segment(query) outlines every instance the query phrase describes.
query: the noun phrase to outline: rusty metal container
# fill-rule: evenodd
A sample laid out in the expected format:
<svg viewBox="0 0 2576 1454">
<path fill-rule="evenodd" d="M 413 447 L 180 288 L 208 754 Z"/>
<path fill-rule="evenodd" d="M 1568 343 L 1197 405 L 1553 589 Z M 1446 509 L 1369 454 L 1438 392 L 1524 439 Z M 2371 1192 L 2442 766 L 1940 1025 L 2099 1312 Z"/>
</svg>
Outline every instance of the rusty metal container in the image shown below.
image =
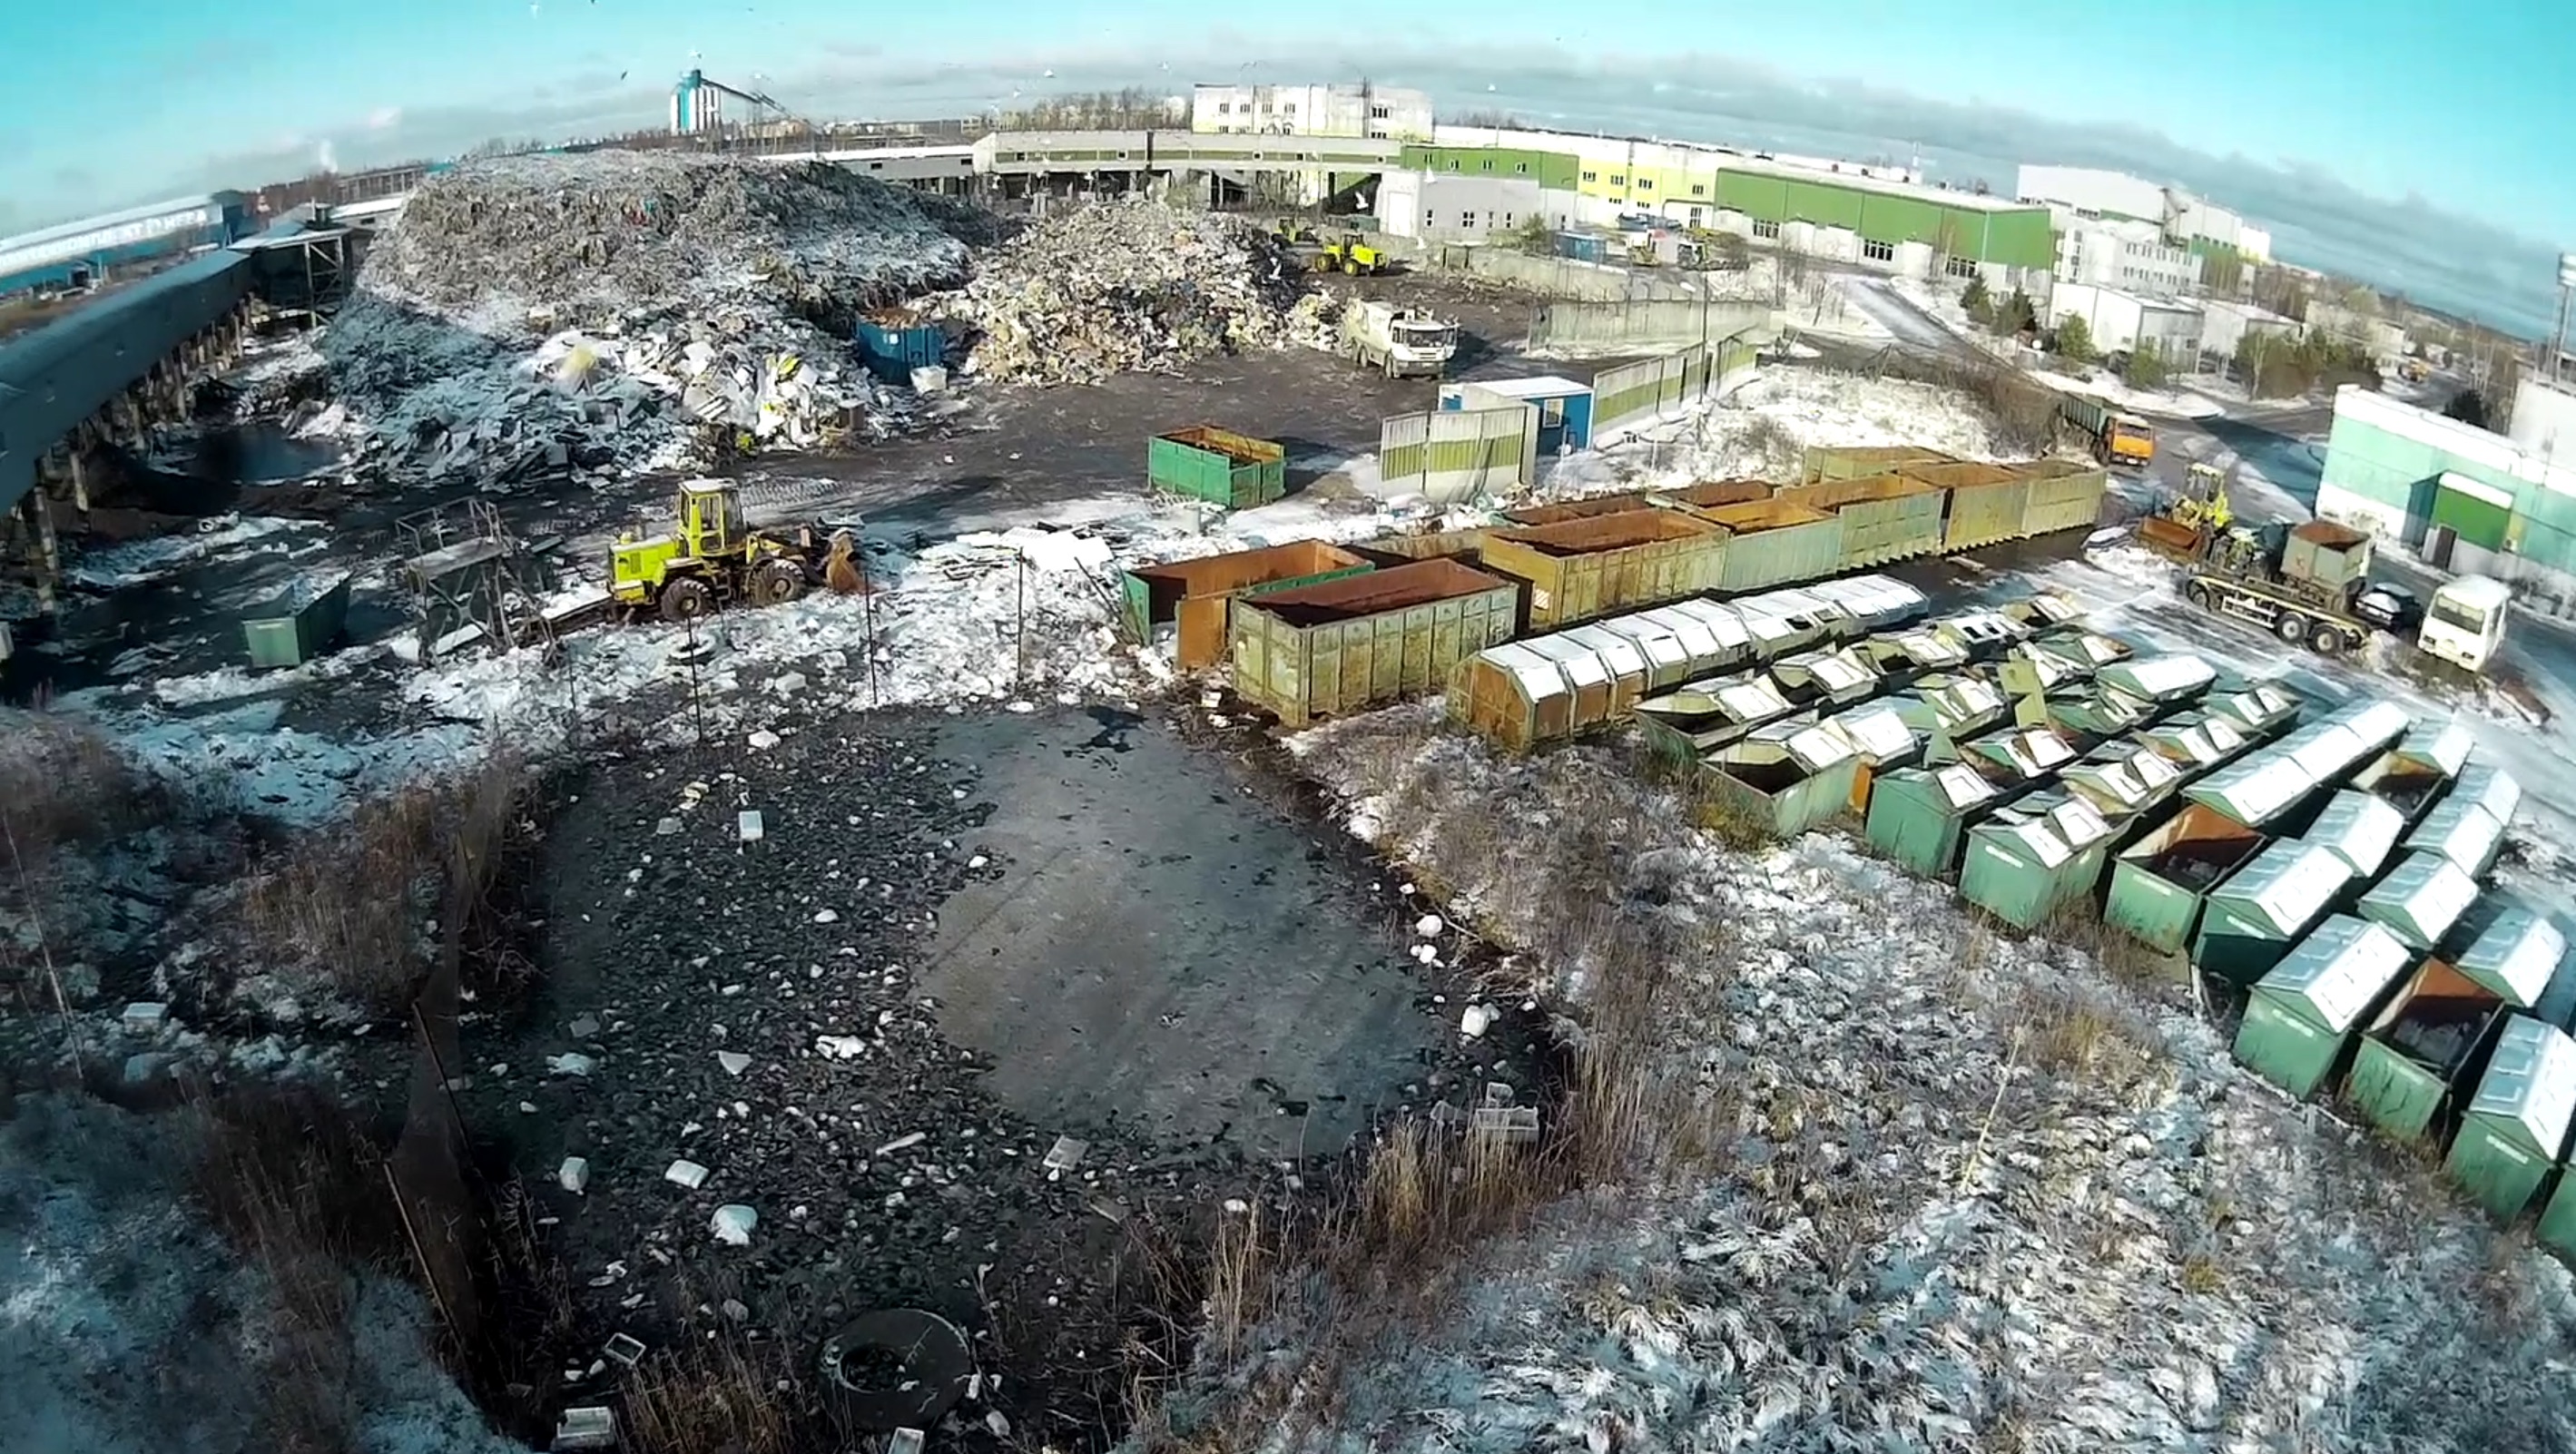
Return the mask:
<svg viewBox="0 0 2576 1454">
<path fill-rule="evenodd" d="M 1730 593 L 1743 593 L 1830 577 L 1836 573 L 1842 551 L 1843 523 L 1838 516 L 1782 499 L 1769 499 L 1713 508 L 1698 512 L 1733 536 L 1723 563 L 1720 587 Z"/>
<path fill-rule="evenodd" d="M 1235 601 L 1232 617 L 1235 689 L 1274 712 L 1285 725 L 1301 726 L 1317 717 L 1346 715 L 1442 689 L 1457 663 L 1514 635 L 1520 589 L 1515 583 L 1448 560 L 1428 560 Z"/>
<path fill-rule="evenodd" d="M 1237 597 L 1299 587 L 1372 570 L 1372 563 L 1358 555 L 1327 542 L 1307 540 L 1271 547 L 1138 567 L 1123 576 L 1123 608 L 1129 630 L 1140 641 L 1150 641 L 1157 627 L 1169 621 L 1176 626 L 1176 662 L 1182 669 L 1198 669 L 1221 661 L 1228 641 L 1228 604 Z"/>
<path fill-rule="evenodd" d="M 1492 532 L 1482 554 L 1485 567 L 1528 584 L 1527 626 L 1534 630 L 1553 629 L 1626 608 L 1653 605 L 1716 588 L 1722 579 L 1728 542 L 1725 530 L 1686 511 L 1653 509 Z"/>
</svg>

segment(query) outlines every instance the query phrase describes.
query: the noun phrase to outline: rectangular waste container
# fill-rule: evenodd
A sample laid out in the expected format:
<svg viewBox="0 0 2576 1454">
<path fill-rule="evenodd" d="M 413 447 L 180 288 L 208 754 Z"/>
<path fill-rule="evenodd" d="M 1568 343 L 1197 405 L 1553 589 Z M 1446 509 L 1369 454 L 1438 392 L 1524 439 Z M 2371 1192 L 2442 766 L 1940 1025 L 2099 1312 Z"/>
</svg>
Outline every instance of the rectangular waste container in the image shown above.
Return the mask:
<svg viewBox="0 0 2576 1454">
<path fill-rule="evenodd" d="M 242 618 L 249 665 L 258 669 L 295 667 L 324 653 L 341 632 L 346 616 L 352 578 L 344 573 L 331 580 L 299 586 Z"/>
<path fill-rule="evenodd" d="M 1481 559 L 1486 568 L 1528 584 L 1527 626 L 1533 630 L 1547 630 L 1627 608 L 1656 605 L 1716 588 L 1722 579 L 1728 541 L 1724 529 L 1678 510 L 1647 509 L 1546 525 L 1493 531 L 1485 543 Z"/>
<path fill-rule="evenodd" d="M 2023 532 L 2030 537 L 2077 529 L 2091 530 L 2100 522 L 2101 508 L 2107 490 L 2108 470 L 2100 464 L 2047 458 L 2022 467 L 2021 471 L 2029 482 Z"/>
<path fill-rule="evenodd" d="M 1300 726 L 1319 716 L 1350 714 L 1443 689 L 1458 662 L 1512 638 L 1519 590 L 1514 583 L 1447 560 L 1428 560 L 1284 591 L 1237 599 L 1232 612 L 1235 686 L 1242 695 L 1274 712 L 1286 726 Z"/>
<path fill-rule="evenodd" d="M 1123 603 L 1128 629 L 1140 642 L 1150 641 L 1155 627 L 1170 621 L 1177 626 L 1176 661 L 1184 670 L 1207 666 L 1221 659 L 1227 646 L 1228 604 L 1234 597 L 1299 587 L 1372 570 L 1373 564 L 1354 553 L 1324 541 L 1304 540 L 1282 545 L 1134 568 L 1123 576 Z"/>
<path fill-rule="evenodd" d="M 1247 508 L 1276 501 L 1285 494 L 1285 448 L 1278 443 L 1256 439 L 1209 425 L 1202 425 L 1155 436 L 1148 444 L 1147 473 L 1150 485 L 1228 508 Z"/>
<path fill-rule="evenodd" d="M 1783 499 L 1775 498 L 1704 509 L 1697 513 L 1727 531 L 1730 537 L 1720 577 L 1720 588 L 1735 595 L 1778 586 L 1825 579 L 1835 574 L 1842 557 L 1843 518 Z"/>
<path fill-rule="evenodd" d="M 1937 552 L 1943 547 L 1946 496 L 1938 487 L 1897 474 L 1883 474 L 1783 488 L 1777 499 L 1833 513 L 1844 523 L 1837 570 L 1856 570 Z"/>
</svg>

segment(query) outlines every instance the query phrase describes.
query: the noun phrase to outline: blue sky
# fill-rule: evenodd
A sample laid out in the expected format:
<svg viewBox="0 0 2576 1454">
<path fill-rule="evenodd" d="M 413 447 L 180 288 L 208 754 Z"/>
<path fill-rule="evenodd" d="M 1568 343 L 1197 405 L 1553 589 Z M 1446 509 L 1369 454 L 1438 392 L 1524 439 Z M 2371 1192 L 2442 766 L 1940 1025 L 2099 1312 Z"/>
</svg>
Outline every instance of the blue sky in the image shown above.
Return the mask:
<svg viewBox="0 0 2576 1454">
<path fill-rule="evenodd" d="M 43 57 L 42 102 L 0 120 L 0 231 L 225 181 L 249 183 L 306 170 L 325 152 L 342 167 L 465 148 L 484 137 L 596 132 L 654 123 L 672 78 L 693 64 L 819 115 L 945 115 L 1069 85 L 1181 84 L 1253 68 L 1280 81 L 1358 74 L 1428 85 L 1443 103 L 1500 102 L 1576 122 L 1617 109 L 1636 128 L 1721 142 L 1837 133 L 1862 151 L 1926 150 L 1940 168 L 1976 170 L 2007 190 L 2013 162 L 2134 159 L 2280 228 L 2291 256 L 2318 230 L 2263 208 L 2331 205 L 2343 232 L 2323 252 L 2367 257 L 2373 240 L 2353 231 L 2370 198 L 2478 220 L 2497 235 L 2499 277 L 2518 278 L 2534 248 L 2576 245 L 2576 181 L 2560 147 L 2576 130 L 2576 94 L 2560 78 L 2576 46 L 2576 6 L 2190 0 L 1764 5 L 1637 0 L 1597 7 L 1496 0 L 1462 8 L 1344 7 L 1386 17 L 1382 32 L 1308 19 L 1316 6 L 1269 6 L 1227 23 L 1216 6 L 1143 0 L 1107 7 L 998 0 L 887 6 L 796 0 L 404 0 L 375 7 L 297 0 L 229 7 L 177 0 L 89 0 L 71 13 L 32 4 L 0 7 L 0 54 Z M 1646 78 L 1693 103 L 1658 117 L 1638 105 Z"/>
</svg>

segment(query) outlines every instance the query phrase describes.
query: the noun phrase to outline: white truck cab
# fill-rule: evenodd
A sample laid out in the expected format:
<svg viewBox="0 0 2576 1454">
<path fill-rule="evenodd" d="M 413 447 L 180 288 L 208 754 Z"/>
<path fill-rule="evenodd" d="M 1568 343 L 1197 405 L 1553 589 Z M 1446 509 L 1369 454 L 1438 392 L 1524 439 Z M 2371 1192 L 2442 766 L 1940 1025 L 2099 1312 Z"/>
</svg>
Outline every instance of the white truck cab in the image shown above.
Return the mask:
<svg viewBox="0 0 2576 1454">
<path fill-rule="evenodd" d="M 2437 587 L 2425 609 L 2418 644 L 2428 654 L 2472 672 L 2483 672 L 2500 646 L 2509 614 L 2510 590 L 2502 581 L 2472 574 Z"/>
</svg>

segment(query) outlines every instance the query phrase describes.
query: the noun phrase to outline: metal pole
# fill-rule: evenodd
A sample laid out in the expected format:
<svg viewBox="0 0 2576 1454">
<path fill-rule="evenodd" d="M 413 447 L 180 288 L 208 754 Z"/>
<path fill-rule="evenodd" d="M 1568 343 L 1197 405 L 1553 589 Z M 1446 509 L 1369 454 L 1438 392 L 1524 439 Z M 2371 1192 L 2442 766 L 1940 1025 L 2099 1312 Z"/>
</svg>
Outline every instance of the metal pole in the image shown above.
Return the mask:
<svg viewBox="0 0 2576 1454">
<path fill-rule="evenodd" d="M 1015 663 L 1014 690 L 1020 689 L 1026 673 L 1025 640 L 1026 561 L 1024 550 L 1015 553 L 1016 569 L 1015 596 Z"/>
</svg>

